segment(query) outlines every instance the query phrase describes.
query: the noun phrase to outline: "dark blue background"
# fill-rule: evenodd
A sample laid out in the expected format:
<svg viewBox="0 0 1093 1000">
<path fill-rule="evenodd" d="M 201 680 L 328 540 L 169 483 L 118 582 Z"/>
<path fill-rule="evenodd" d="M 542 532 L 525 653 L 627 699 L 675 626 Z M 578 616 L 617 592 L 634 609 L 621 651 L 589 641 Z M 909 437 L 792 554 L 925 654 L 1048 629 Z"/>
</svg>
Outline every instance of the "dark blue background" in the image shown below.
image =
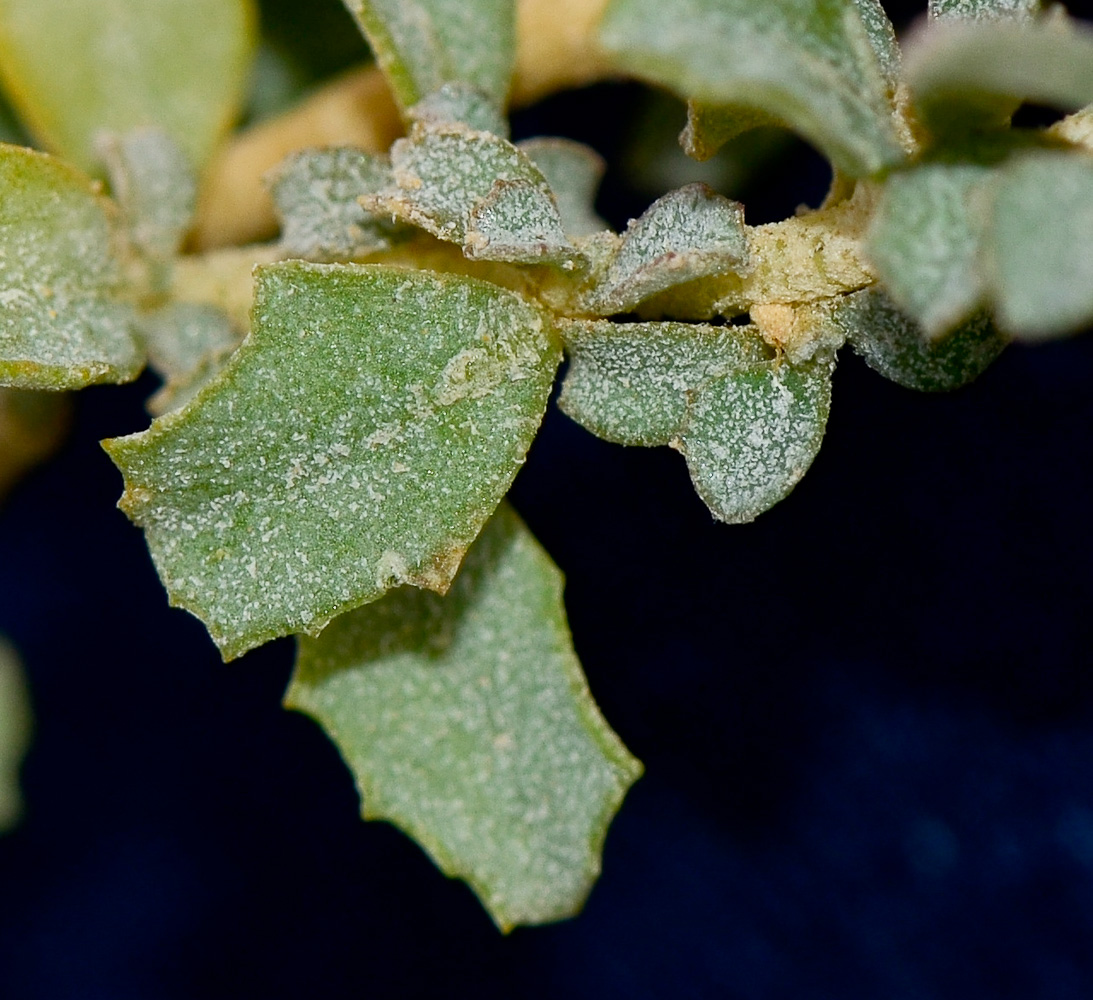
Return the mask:
<svg viewBox="0 0 1093 1000">
<path fill-rule="evenodd" d="M 153 383 L 81 393 L 76 432 L 57 460 L 28 478 L 0 513 L 0 625 L 24 654 L 38 717 L 37 739 L 25 767 L 27 822 L 0 843 L 0 995 L 11 999 L 446 995 L 486 997 L 713 997 L 812 1000 L 960 998 L 1085 998 L 1093 996 L 1093 540 L 1089 496 L 1093 463 L 1093 337 L 1031 349 L 1012 347 L 976 385 L 950 396 L 920 396 L 884 381 L 847 352 L 836 373 L 833 413 L 822 453 L 793 496 L 749 527 L 717 526 L 692 492 L 681 458 L 666 450 L 623 449 L 596 440 L 552 409 L 513 494 L 517 507 L 565 572 L 574 641 L 604 713 L 646 767 L 607 839 L 604 874 L 580 919 L 501 938 L 467 888 L 440 876 L 415 845 L 387 825 L 360 823 L 351 777 L 313 723 L 279 708 L 293 649 L 283 640 L 225 667 L 195 619 L 168 608 L 139 534 L 114 507 L 122 483 L 96 440 L 145 426 L 141 402 Z M 603 208 L 617 224 L 631 210 L 626 192 L 608 192 Z M 524 131 L 554 131 L 551 105 L 519 124 Z M 613 101 L 600 89 L 581 100 Z"/>
</svg>

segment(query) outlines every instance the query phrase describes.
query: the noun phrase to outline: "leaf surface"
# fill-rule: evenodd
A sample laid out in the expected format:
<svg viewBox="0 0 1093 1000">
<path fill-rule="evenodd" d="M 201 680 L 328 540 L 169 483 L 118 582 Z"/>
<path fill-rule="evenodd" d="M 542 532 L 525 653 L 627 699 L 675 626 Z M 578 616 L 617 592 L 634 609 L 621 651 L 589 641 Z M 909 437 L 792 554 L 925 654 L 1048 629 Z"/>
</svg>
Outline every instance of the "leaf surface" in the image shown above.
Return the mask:
<svg viewBox="0 0 1093 1000">
<path fill-rule="evenodd" d="M 563 138 L 535 138 L 518 143 L 517 147 L 529 158 L 544 176 L 555 197 L 564 231 L 571 238 L 587 236 L 607 229 L 607 223 L 593 210 L 596 194 L 605 170 L 603 158 L 588 146 Z"/>
<path fill-rule="evenodd" d="M 467 83 L 504 106 L 513 69 L 515 50 L 515 0 L 344 0 L 367 37 L 399 103 L 406 109 L 451 82 Z"/>
<path fill-rule="evenodd" d="M 0 636 L 0 833 L 6 832 L 17 823 L 22 812 L 22 798 L 19 786 L 19 771 L 25 754 L 29 746 L 32 722 L 30 701 L 19 660 L 10 645 Z"/>
<path fill-rule="evenodd" d="M 1039 13 L 1042 7 L 1041 0 L 929 0 L 928 14 L 931 19 L 1000 20 L 1027 21 Z"/>
<path fill-rule="evenodd" d="M 121 507 L 142 528 L 171 600 L 200 616 L 227 659 L 276 636 L 297 632 L 316 633 L 336 616 L 405 582 L 444 591 L 468 546 L 507 490 L 541 420 L 560 355 L 547 315 L 514 293 L 474 279 L 378 266 L 282 262 L 258 270 L 252 332 L 221 373 L 183 409 L 159 419 L 145 432 L 104 443 L 127 480 Z"/>
<path fill-rule="evenodd" d="M 131 307 L 114 299 L 121 273 L 115 254 L 115 211 L 87 177 L 58 159 L 20 147 L 0 146 L 0 385 L 31 389 L 70 389 L 101 382 L 126 382 L 136 377 L 142 366 L 142 357 L 132 335 L 133 315 Z"/>
<path fill-rule="evenodd" d="M 658 0 L 612 0 L 601 26 L 601 41 L 621 68 L 704 104 L 743 107 L 787 123 L 827 154 L 839 169 L 850 176 L 869 176 L 904 159 L 893 114 L 889 91 L 890 38 L 881 52 L 876 46 L 884 16 L 878 4 L 848 0 L 682 0 L 668 5 Z"/>
<path fill-rule="evenodd" d="M 200 167 L 237 116 L 244 99 L 256 31 L 256 14 L 252 0 L 186 0 L 185 4 L 151 0 L 0 0 L 0 78 L 15 109 L 47 146 L 88 171 L 96 170 L 99 162 L 94 140 L 103 129 L 123 134 L 151 123 L 167 131 L 185 150 L 192 163 Z"/>
<path fill-rule="evenodd" d="M 641 768 L 598 712 L 571 645 L 562 604 L 562 576 L 511 510 L 502 504 L 472 548 L 446 597 L 405 588 L 334 621 L 318 639 L 300 639 L 298 661 L 285 703 L 314 717 L 330 733 L 355 777 L 365 818 L 388 819 L 415 838 L 446 874 L 466 879 L 501 928 L 563 919 L 579 911 L 597 875 L 607 826 Z"/>
</svg>

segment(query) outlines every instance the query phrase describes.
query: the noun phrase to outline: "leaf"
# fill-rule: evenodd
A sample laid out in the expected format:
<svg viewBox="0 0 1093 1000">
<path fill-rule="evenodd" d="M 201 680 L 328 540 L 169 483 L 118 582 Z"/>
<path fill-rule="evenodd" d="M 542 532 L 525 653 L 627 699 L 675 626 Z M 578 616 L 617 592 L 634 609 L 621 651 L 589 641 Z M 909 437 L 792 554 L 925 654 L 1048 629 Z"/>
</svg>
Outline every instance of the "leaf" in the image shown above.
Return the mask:
<svg viewBox="0 0 1093 1000">
<path fill-rule="evenodd" d="M 459 82 L 471 85 L 503 107 L 513 70 L 515 49 L 515 0 L 345 0 L 346 5 L 360 24 L 401 107 L 408 108 L 448 83 Z"/>
<path fill-rule="evenodd" d="M 102 382 L 125 382 L 137 377 L 143 362 L 132 334 L 132 308 L 114 298 L 121 275 L 114 251 L 116 216 L 112 206 L 82 173 L 53 157 L 19 147 L 0 146 L 0 385 L 30 389 L 69 389 Z"/>
<path fill-rule="evenodd" d="M 619 249 L 601 282 L 588 296 L 587 307 L 589 311 L 605 315 L 630 311 L 645 299 L 670 287 L 707 276 L 744 270 L 749 254 L 742 206 L 717 194 L 704 184 L 698 183 L 673 191 L 654 202 L 639 219 L 632 221 L 623 235 Z"/>
<path fill-rule="evenodd" d="M 1043 153 L 1026 155 L 1002 169 L 985 240 L 985 271 L 998 322 L 1003 329 L 1021 339 L 1038 340 L 1067 334 L 1093 322 L 1093 162 L 1083 153 Z"/>
<path fill-rule="evenodd" d="M 1041 0 L 929 0 L 929 18 L 940 20 L 946 19 L 985 20 L 1010 20 L 1025 21 L 1030 20 L 1041 11 Z"/>
<path fill-rule="evenodd" d="M 32 719 L 29 696 L 19 660 L 11 646 L 0 636 L 0 834 L 9 830 L 18 822 L 22 812 L 22 799 L 19 787 L 19 771 L 30 742 Z"/>
<path fill-rule="evenodd" d="M 981 313 L 965 321 L 957 328 L 940 337 L 931 337 L 897 307 L 880 289 L 869 288 L 848 296 L 827 309 L 829 319 L 842 329 L 854 349 L 875 371 L 909 389 L 928 392 L 951 391 L 973 381 L 996 359 L 1008 342 L 986 315 Z"/>
<path fill-rule="evenodd" d="M 680 144 L 687 155 L 701 162 L 712 158 L 725 143 L 750 130 L 762 127 L 783 126 L 782 122 L 770 114 L 740 105 L 725 105 L 711 104 L 691 99 L 687 101 L 687 123 L 679 138 Z"/>
<path fill-rule="evenodd" d="M 44 144 L 89 172 L 99 168 L 94 139 L 103 129 L 122 134 L 150 124 L 163 128 L 182 146 L 192 163 L 200 168 L 241 110 L 256 34 L 257 16 L 251 0 L 188 0 L 184 4 L 155 0 L 0 0 L 0 79 L 15 109 Z"/>
<path fill-rule="evenodd" d="M 682 0 L 667 5 L 659 0 L 612 0 L 601 26 L 601 42 L 620 68 L 702 103 L 746 108 L 788 123 L 823 151 L 843 173 L 856 177 L 872 175 L 904 159 L 886 79 L 890 54 L 873 47 L 882 14 L 875 4 L 841 0 Z"/>
<path fill-rule="evenodd" d="M 316 150 L 305 150 L 289 156 L 270 177 L 271 192 L 281 227 L 281 242 L 287 256 L 323 261 L 353 258 L 389 248 L 398 234 L 398 227 L 365 211 L 359 203 L 360 196 L 381 190 L 390 183 L 390 166 L 386 158 L 370 154 L 352 146 Z"/>
<path fill-rule="evenodd" d="M 773 352 L 752 328 L 664 322 L 624 324 L 602 321 L 570 321 L 560 327 L 570 361 L 558 403 L 563 412 L 602 439 L 626 445 L 657 446 L 667 444 L 680 431 L 689 402 L 696 390 L 721 375 L 773 359 Z"/>
<path fill-rule="evenodd" d="M 64 394 L 0 388 L 0 502 L 11 487 L 31 468 L 49 456 L 60 444 L 68 427 L 71 408 L 69 399 Z"/>
<path fill-rule="evenodd" d="M 489 132 L 502 138 L 509 139 L 509 123 L 500 105 L 488 96 L 470 85 L 459 82 L 451 82 L 444 85 L 409 108 L 408 115 L 411 121 L 429 127 L 437 127 L 454 124 L 462 124 L 474 131 Z"/>
<path fill-rule="evenodd" d="M 695 489 L 717 519 L 732 523 L 749 522 L 787 496 L 809 467 L 820 447 L 830 407 L 833 356 L 826 355 L 811 363 L 799 365 L 776 361 L 733 372 L 702 387 L 688 408 L 680 434 L 671 444 L 685 456 Z"/>
<path fill-rule="evenodd" d="M 323 265 L 289 261 L 258 268 L 252 331 L 223 371 L 182 410 L 160 418 L 147 431 L 103 443 L 127 480 L 121 508 L 145 530 L 151 553 L 172 600 L 202 619 L 227 660 L 279 634 L 319 632 L 331 619 L 404 583 L 445 591 L 465 551 L 510 485 L 543 415 L 559 356 L 546 313 L 514 294 L 476 279 L 371 265 Z"/>
<path fill-rule="evenodd" d="M 547 181 L 556 201 L 564 231 L 571 238 L 586 236 L 608 229 L 607 225 L 593 209 L 595 196 L 605 170 L 605 164 L 600 155 L 586 145 L 562 138 L 534 138 L 517 143 L 517 148 L 531 160 Z"/>
<path fill-rule="evenodd" d="M 979 266 L 980 244 L 990 201 L 986 185 L 994 174 L 989 168 L 965 164 L 956 165 L 930 164 L 891 176 L 886 184 L 866 241 L 866 252 L 885 287 L 896 303 L 920 324 L 927 336 L 935 337 L 953 329 L 969 318 L 984 302 L 985 292 Z"/>
<path fill-rule="evenodd" d="M 416 839 L 446 874 L 467 880 L 501 929 L 568 918 L 578 912 L 598 874 L 606 827 L 642 769 L 603 719 L 588 690 L 565 623 L 561 574 L 509 508 L 502 504 L 470 552 L 447 597 L 403 588 L 374 604 L 337 619 L 318 639 L 303 639 L 285 705 L 312 715 L 331 735 L 356 778 L 365 819 L 387 819 Z"/>
<path fill-rule="evenodd" d="M 417 226 L 446 241 L 464 244 L 464 254 L 470 259 L 552 263 L 571 268 L 584 261 L 579 251 L 567 240 L 553 195 L 545 178 L 526 155 L 508 141 L 490 133 L 474 131 L 460 124 L 434 127 L 414 126 L 409 137 L 395 142 L 391 151 L 394 186 L 361 199 L 365 208 L 377 214 L 389 213 L 392 217 Z"/>
<path fill-rule="evenodd" d="M 998 20 L 974 22 L 935 21 L 916 33 L 906 47 L 906 81 L 919 116 L 935 134 L 1001 127 L 1024 100 L 1065 110 L 1075 110 L 1093 101 L 1093 29 L 1061 18 L 1028 23 Z"/>
</svg>

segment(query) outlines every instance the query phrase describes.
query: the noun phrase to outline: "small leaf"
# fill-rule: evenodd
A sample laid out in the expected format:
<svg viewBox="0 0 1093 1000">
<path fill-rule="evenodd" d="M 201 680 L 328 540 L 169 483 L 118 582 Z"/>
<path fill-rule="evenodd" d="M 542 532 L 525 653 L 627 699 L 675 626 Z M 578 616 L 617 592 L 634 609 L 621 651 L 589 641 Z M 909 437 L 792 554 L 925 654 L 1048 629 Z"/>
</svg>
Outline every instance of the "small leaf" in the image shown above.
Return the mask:
<svg viewBox="0 0 1093 1000">
<path fill-rule="evenodd" d="M 974 380 L 996 359 L 1008 342 L 985 314 L 976 315 L 942 337 L 930 337 L 879 289 L 869 288 L 843 298 L 833 307 L 825 307 L 828 319 L 842 329 L 854 349 L 875 371 L 909 389 L 930 392 L 952 391 Z"/>
<path fill-rule="evenodd" d="M 1062 18 L 1026 23 L 991 19 L 978 22 L 936 21 L 919 30 L 908 43 L 905 62 L 907 83 L 920 117 L 935 134 L 1001 127 L 1024 100 L 1065 110 L 1075 110 L 1093 101 L 1093 30 Z"/>
<path fill-rule="evenodd" d="M 70 401 L 64 394 L 0 388 L 0 500 L 25 472 L 49 456 L 60 444 L 68 427 L 71 413 Z"/>
<path fill-rule="evenodd" d="M 866 242 L 866 251 L 884 285 L 896 303 L 920 324 L 927 336 L 936 337 L 959 326 L 983 304 L 985 292 L 980 274 L 979 253 L 989 201 L 987 184 L 993 173 L 989 168 L 972 165 L 931 164 L 893 175 L 885 186 Z"/>
<path fill-rule="evenodd" d="M 1042 153 L 1027 155 L 1006 166 L 1000 174 L 986 238 L 986 274 L 999 325 L 1017 338 L 1034 340 L 1055 337 L 1076 331 L 1093 321 L 1093 161 L 1083 153 Z"/>
<path fill-rule="evenodd" d="M 30 742 L 32 719 L 30 701 L 19 660 L 10 645 L 0 637 L 0 834 L 8 831 L 19 821 L 22 811 L 22 799 L 19 786 L 19 771 Z"/>
<path fill-rule="evenodd" d="M 69 389 L 102 382 L 125 382 L 137 377 L 143 362 L 132 334 L 132 308 L 113 299 L 121 273 L 114 255 L 114 207 L 100 195 L 89 179 L 58 159 L 20 147 L 0 146 L 0 385 L 31 389 Z"/>
<path fill-rule="evenodd" d="M 826 153 L 842 172 L 857 177 L 874 174 L 904 159 L 889 93 L 890 38 L 882 53 L 875 46 L 883 13 L 874 2 L 847 0 L 684 0 L 667 5 L 659 0 L 611 0 L 601 27 L 601 41 L 620 67 L 706 105 L 743 107 L 786 122 Z"/>
<path fill-rule="evenodd" d="M 598 873 L 606 828 L 641 768 L 605 721 L 593 701 L 571 644 L 562 605 L 562 576 L 516 516 L 503 504 L 476 542 L 446 597 L 403 588 L 374 604 L 337 619 L 318 639 L 303 639 L 285 705 L 312 715 L 330 733 L 357 781 L 365 819 L 387 819 L 416 839 L 446 874 L 467 880 L 501 929 L 562 919 L 578 913 Z"/>
<path fill-rule="evenodd" d="M 415 125 L 409 137 L 395 142 L 391 151 L 394 186 L 361 199 L 364 207 L 425 229 L 442 240 L 463 244 L 467 256 L 476 259 L 527 262 L 527 246 L 542 246 L 535 259 L 572 266 L 584 262 L 578 250 L 566 239 L 557 207 L 547 181 L 530 159 L 513 144 L 491 133 L 473 131 L 462 125 L 427 127 Z"/>
<path fill-rule="evenodd" d="M 930 19 L 1003 20 L 1028 21 L 1041 12 L 1042 5 L 1041 0 L 929 0 L 929 15 Z"/>
<path fill-rule="evenodd" d="M 192 163 L 200 167 L 237 116 L 244 100 L 257 20 L 252 0 L 189 0 L 180 4 L 157 0 L 0 0 L 0 78 L 14 107 L 46 146 L 89 171 L 99 167 L 94 141 L 102 129 L 122 134 L 150 124 L 163 128 L 182 146 Z"/>
<path fill-rule="evenodd" d="M 596 213 L 593 207 L 597 191 L 605 170 L 603 158 L 588 146 L 562 138 L 534 138 L 517 143 L 517 148 L 529 158 L 544 176 L 555 197 L 565 233 L 571 238 L 586 236 L 608 229 L 607 225 Z"/>
<path fill-rule="evenodd" d="M 487 95 L 466 83 L 452 82 L 444 85 L 415 104 L 408 111 L 409 120 L 427 127 L 438 127 L 454 124 L 462 124 L 474 131 L 489 132 L 502 138 L 509 139 L 509 123 L 499 104 Z"/>
<path fill-rule="evenodd" d="M 397 234 L 397 227 L 366 212 L 360 205 L 359 197 L 384 189 L 391 181 L 390 166 L 385 157 L 376 156 L 351 146 L 317 150 L 306 150 L 291 155 L 278 167 L 270 179 L 271 192 L 282 230 L 281 241 L 286 255 L 319 261 L 346 260 L 389 248 Z"/>
<path fill-rule="evenodd" d="M 739 105 L 717 105 L 691 99 L 687 101 L 687 123 L 679 138 L 680 144 L 687 155 L 699 161 L 705 161 L 713 157 L 725 143 L 750 130 L 761 127 L 782 126 L 783 122 L 768 113 Z"/>
<path fill-rule="evenodd" d="M 623 235 L 619 250 L 600 284 L 590 292 L 587 302 L 587 310 L 605 315 L 630 311 L 645 299 L 670 287 L 700 278 L 732 271 L 738 273 L 745 269 L 748 253 L 742 206 L 719 195 L 700 182 L 674 191 L 655 201 L 639 219 L 632 221 Z"/>
<path fill-rule="evenodd" d="M 444 591 L 465 551 L 512 482 L 541 419 L 560 357 L 546 314 L 517 295 L 476 279 L 371 265 L 325 265 L 286 261 L 258 269 L 252 332 L 219 375 L 182 410 L 159 419 L 145 432 L 104 443 L 127 480 L 121 507 L 146 533 L 149 547 L 172 600 L 202 618 L 227 659 L 280 634 L 320 631 L 332 618 L 405 582 Z"/>
<path fill-rule="evenodd" d="M 665 446 L 681 430 L 688 403 L 696 390 L 721 375 L 773 359 L 773 352 L 753 328 L 664 322 L 622 324 L 605 321 L 570 321 L 560 327 L 570 361 L 558 403 L 564 413 L 601 438 L 624 445 Z"/>
<path fill-rule="evenodd" d="M 808 364 L 798 365 L 776 361 L 728 374 L 705 385 L 690 404 L 679 437 L 671 443 L 685 456 L 695 489 L 717 519 L 733 523 L 749 522 L 789 494 L 818 453 L 830 408 L 833 356 L 828 355 Z"/>
<path fill-rule="evenodd" d="M 345 0 L 346 5 L 360 24 L 399 103 L 407 109 L 448 83 L 468 83 L 494 100 L 498 106 L 504 105 L 513 71 L 515 51 L 515 0 Z"/>
</svg>

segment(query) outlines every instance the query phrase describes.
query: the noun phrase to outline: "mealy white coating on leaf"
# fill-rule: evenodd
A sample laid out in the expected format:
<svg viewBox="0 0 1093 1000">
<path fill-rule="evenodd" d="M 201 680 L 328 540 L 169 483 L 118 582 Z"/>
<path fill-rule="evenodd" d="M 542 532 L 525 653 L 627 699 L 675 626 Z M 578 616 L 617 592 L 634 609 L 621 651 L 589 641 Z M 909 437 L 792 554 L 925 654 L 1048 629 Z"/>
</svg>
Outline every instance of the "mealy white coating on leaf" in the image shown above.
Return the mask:
<svg viewBox="0 0 1093 1000">
<path fill-rule="evenodd" d="M 140 252 L 156 260 L 167 260 L 179 252 L 196 210 L 197 179 L 185 152 L 170 135 L 158 128 L 144 127 L 122 134 L 107 132 L 98 137 L 96 147 L 107 169 L 112 195 L 121 208 L 123 222 L 130 242 Z"/>
<path fill-rule="evenodd" d="M 1093 321 L 1093 160 L 1086 153 L 1058 153 L 1029 154 L 1001 168 L 985 242 L 986 271 L 996 317 L 1003 329 L 1019 339 L 1038 340 L 1073 333 Z"/>
<path fill-rule="evenodd" d="M 731 523 L 749 522 L 787 496 L 806 471 L 819 451 L 830 407 L 833 357 L 824 357 L 804 366 L 775 361 L 729 374 L 702 387 L 688 408 L 681 433 L 671 444 L 684 454 L 696 490 L 716 518 Z"/>
<path fill-rule="evenodd" d="M 894 94 L 901 74 L 901 54 L 894 27 L 878 0 L 853 0 L 860 18 L 890 94 Z"/>
<path fill-rule="evenodd" d="M 22 811 L 22 798 L 19 786 L 19 770 L 30 742 L 32 721 L 30 701 L 21 665 L 12 647 L 0 636 L 0 833 L 7 831 L 18 821 Z"/>
<path fill-rule="evenodd" d="M 409 108 L 407 114 L 410 121 L 429 127 L 436 127 L 451 124 L 462 124 L 474 131 L 489 132 L 503 138 L 509 138 L 509 124 L 501 106 L 493 98 L 467 83 L 457 81 L 447 83 Z"/>
<path fill-rule="evenodd" d="M 871 4 L 842 0 L 683 0 L 668 4 L 660 0 L 612 0 L 601 25 L 601 43 L 621 68 L 709 105 L 742 105 L 785 121 L 827 154 L 840 170 L 850 176 L 869 176 L 904 159 L 900 133 L 894 121 L 888 79 L 891 54 L 878 55 L 871 36 L 878 31 L 877 12 Z"/>
<path fill-rule="evenodd" d="M 464 240 L 464 253 L 470 259 L 532 264 L 536 263 L 553 264 L 570 270 L 583 263 L 581 254 L 567 237 L 554 199 L 537 184 L 524 180 L 497 180 L 487 195 L 475 204 L 468 217 Z"/>
<path fill-rule="evenodd" d="M 606 167 L 603 158 L 588 146 L 563 138 L 534 138 L 517 143 L 517 148 L 527 155 L 544 176 L 554 194 L 565 233 L 571 237 L 588 236 L 609 228 L 594 210 L 595 197 Z"/>
<path fill-rule="evenodd" d="M 891 176 L 885 186 L 865 244 L 866 252 L 890 296 L 921 325 L 926 335 L 936 337 L 955 329 L 983 304 L 985 290 L 981 274 L 980 255 L 982 234 L 989 208 L 987 186 L 993 172 L 988 168 L 969 164 L 928 164 Z"/>
<path fill-rule="evenodd" d="M 515 0 L 344 0 L 365 33 L 399 103 L 406 109 L 449 82 L 464 82 L 489 95 L 499 106 L 505 103 L 515 57 Z"/>
<path fill-rule="evenodd" d="M 1026 21 L 1032 19 L 1042 8 L 1041 0 L 929 0 L 929 18 L 934 19 L 943 19 L 950 18 L 970 20 L 1009 20 Z"/>
<path fill-rule="evenodd" d="M 464 552 L 513 480 L 541 419 L 560 357 L 546 313 L 519 296 L 474 278 L 371 265 L 331 265 L 285 262 L 258 269 L 252 332 L 219 375 L 184 408 L 159 419 L 145 432 L 104 443 L 127 480 L 121 507 L 145 531 L 149 547 L 172 601 L 202 618 L 227 659 L 280 634 L 318 631 L 337 615 L 404 583 L 446 589 Z"/>
<path fill-rule="evenodd" d="M 617 323 L 602 321 L 568 321 L 559 326 L 570 362 L 558 402 L 564 413 L 601 438 L 624 445 L 665 446 L 680 430 L 689 401 L 701 386 L 728 372 L 771 360 L 774 354 L 753 328 L 676 323 Z"/>
<path fill-rule="evenodd" d="M 605 315 L 630 311 L 645 299 L 675 285 L 730 271 L 740 273 L 746 270 L 748 251 L 742 206 L 717 194 L 703 183 L 684 186 L 660 198 L 626 228 L 617 253 L 601 283 L 590 290 L 585 305 L 588 311 Z"/>
<path fill-rule="evenodd" d="M 99 382 L 124 382 L 136 377 L 143 361 L 132 334 L 133 308 L 113 298 L 121 275 L 115 252 L 114 207 L 98 194 L 92 183 L 75 169 L 54 158 L 24 148 L 0 145 L 0 384 L 20 388 L 69 389 Z"/>
<path fill-rule="evenodd" d="M 388 819 L 414 837 L 446 873 L 467 880 L 502 929 L 562 919 L 579 911 L 597 875 L 607 826 L 641 768 L 599 713 L 573 651 L 562 604 L 562 576 L 516 516 L 503 504 L 472 548 L 446 597 L 404 588 L 334 621 L 318 639 L 301 639 L 296 669 L 285 703 L 312 716 L 328 731 L 355 777 L 365 818 Z"/>
<path fill-rule="evenodd" d="M 391 183 L 391 173 L 388 159 L 351 147 L 336 147 L 319 150 L 305 150 L 292 155 L 282 162 L 271 177 L 271 191 L 276 212 L 281 224 L 281 242 L 287 256 L 323 261 L 357 257 L 390 247 L 397 231 L 390 223 L 365 211 L 359 202 L 360 196 L 381 190 Z"/>
</svg>

